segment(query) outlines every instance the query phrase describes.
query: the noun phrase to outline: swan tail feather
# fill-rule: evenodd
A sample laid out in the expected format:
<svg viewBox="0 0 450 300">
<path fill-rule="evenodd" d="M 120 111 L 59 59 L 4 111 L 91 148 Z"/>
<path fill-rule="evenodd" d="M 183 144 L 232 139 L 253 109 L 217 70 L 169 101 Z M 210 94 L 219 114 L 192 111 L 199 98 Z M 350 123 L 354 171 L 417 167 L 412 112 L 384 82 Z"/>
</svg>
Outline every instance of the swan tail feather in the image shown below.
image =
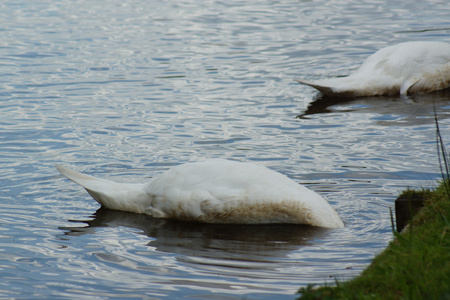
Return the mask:
<svg viewBox="0 0 450 300">
<path fill-rule="evenodd" d="M 107 208 L 118 210 L 141 213 L 143 209 L 142 207 L 142 203 L 146 195 L 144 187 L 144 184 L 119 183 L 103 179 L 98 178 L 75 171 L 61 165 L 56 165 L 56 167 L 60 173 L 72 181 L 82 186 L 98 203 Z"/>
<path fill-rule="evenodd" d="M 318 90 L 324 94 L 327 95 L 331 95 L 335 94 L 332 87 L 320 84 L 319 82 L 310 81 L 302 80 L 296 80 L 298 83 L 307 85 L 312 87 Z"/>
</svg>

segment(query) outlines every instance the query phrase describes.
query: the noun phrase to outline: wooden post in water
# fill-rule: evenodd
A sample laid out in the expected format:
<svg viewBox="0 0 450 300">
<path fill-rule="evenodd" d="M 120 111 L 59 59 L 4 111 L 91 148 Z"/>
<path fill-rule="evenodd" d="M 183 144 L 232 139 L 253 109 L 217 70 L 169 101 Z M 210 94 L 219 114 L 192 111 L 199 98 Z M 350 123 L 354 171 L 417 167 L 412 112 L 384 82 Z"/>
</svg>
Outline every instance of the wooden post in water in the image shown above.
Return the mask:
<svg viewBox="0 0 450 300">
<path fill-rule="evenodd" d="M 423 207 L 426 196 L 426 192 L 408 192 L 399 196 L 395 201 L 395 211 L 397 232 L 401 232 L 404 228 L 412 219 L 417 213 L 421 207 Z"/>
</svg>

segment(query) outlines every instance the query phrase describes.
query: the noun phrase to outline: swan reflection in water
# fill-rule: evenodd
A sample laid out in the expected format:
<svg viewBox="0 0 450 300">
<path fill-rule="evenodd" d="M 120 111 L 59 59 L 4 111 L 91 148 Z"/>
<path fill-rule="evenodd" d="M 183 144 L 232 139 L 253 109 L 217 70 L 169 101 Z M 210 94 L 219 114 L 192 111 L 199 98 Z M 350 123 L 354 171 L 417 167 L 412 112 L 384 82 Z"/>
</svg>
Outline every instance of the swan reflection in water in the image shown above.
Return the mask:
<svg viewBox="0 0 450 300">
<path fill-rule="evenodd" d="M 379 96 L 351 98 L 329 96 L 318 93 L 315 98 L 308 106 L 305 112 L 296 116 L 300 119 L 308 119 L 308 116 L 318 114 L 346 112 L 373 113 L 393 117 L 382 118 L 376 122 L 380 125 L 386 126 L 393 125 L 398 125 L 400 121 L 402 125 L 418 125 L 434 123 L 434 114 L 435 110 L 440 120 L 449 117 L 450 108 L 449 104 L 450 98 L 450 88 L 445 90 L 424 94 L 420 94 L 404 96 Z"/>
<path fill-rule="evenodd" d="M 287 256 L 291 252 L 302 246 L 313 245 L 318 239 L 322 239 L 334 230 L 304 225 L 275 224 L 271 225 L 207 224 L 154 218 L 146 215 L 100 208 L 93 216 L 93 220 L 69 220 L 70 222 L 85 223 L 87 226 L 67 227 L 60 227 L 69 236 L 78 236 L 88 234 L 94 234 L 99 227 L 126 227 L 138 229 L 152 240 L 146 245 L 153 247 L 158 251 L 201 257 L 241 259 L 246 261 L 262 259 L 268 257 L 279 258 Z"/>
</svg>

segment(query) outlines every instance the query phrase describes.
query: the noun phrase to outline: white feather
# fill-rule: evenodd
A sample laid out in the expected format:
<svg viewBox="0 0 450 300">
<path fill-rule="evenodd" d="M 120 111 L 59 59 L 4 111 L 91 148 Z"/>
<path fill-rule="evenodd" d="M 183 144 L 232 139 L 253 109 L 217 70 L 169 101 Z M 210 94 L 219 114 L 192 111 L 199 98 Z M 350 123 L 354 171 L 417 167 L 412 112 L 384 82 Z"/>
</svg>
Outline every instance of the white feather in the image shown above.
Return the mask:
<svg viewBox="0 0 450 300">
<path fill-rule="evenodd" d="M 281 174 L 258 165 L 219 159 L 208 160 L 208 161 L 184 164 L 175 167 L 145 184 L 134 184 L 118 183 L 89 176 L 58 165 L 58 170 L 69 179 L 83 186 L 96 201 L 107 208 L 138 213 L 144 213 L 157 218 L 171 218 L 190 221 L 213 223 L 259 224 L 278 223 L 305 224 L 319 227 L 336 228 L 344 227 L 342 220 L 328 202 L 316 193 Z"/>
<path fill-rule="evenodd" d="M 336 96 L 356 97 L 361 96 L 394 95 L 398 94 L 403 95 L 418 93 L 425 93 L 444 89 L 450 87 L 450 44 L 439 42 L 406 42 L 384 48 L 369 56 L 363 63 L 358 70 L 346 77 L 319 80 L 315 81 L 299 80 L 297 82 L 314 87 L 327 95 Z"/>
</svg>

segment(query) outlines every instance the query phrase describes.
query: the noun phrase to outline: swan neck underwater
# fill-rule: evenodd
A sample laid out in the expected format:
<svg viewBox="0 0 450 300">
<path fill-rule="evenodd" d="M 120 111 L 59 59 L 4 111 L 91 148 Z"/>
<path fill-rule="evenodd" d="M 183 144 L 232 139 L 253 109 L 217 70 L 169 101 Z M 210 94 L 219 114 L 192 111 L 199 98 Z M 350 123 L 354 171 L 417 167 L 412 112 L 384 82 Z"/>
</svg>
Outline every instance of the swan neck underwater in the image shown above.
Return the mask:
<svg viewBox="0 0 450 300">
<path fill-rule="evenodd" d="M 311 190 L 295 182 L 286 176 L 264 167 L 253 164 L 219 159 L 213 159 L 205 161 L 183 164 L 175 167 L 145 183 L 118 183 L 77 172 L 60 165 L 56 166 L 60 173 L 69 179 L 85 188 L 90 195 L 102 206 L 111 209 L 146 214 L 156 218 L 161 218 L 208 223 L 241 224 L 303 224 L 328 228 L 343 228 L 344 224 L 335 210 L 323 197 Z"/>
<path fill-rule="evenodd" d="M 384 48 L 369 56 L 357 70 L 348 76 L 342 77 L 317 80 L 297 80 L 297 82 L 313 87 L 328 96 L 345 97 L 380 96 L 426 93 L 446 89 L 450 87 L 450 44 L 442 42 L 406 42 Z"/>
</svg>

